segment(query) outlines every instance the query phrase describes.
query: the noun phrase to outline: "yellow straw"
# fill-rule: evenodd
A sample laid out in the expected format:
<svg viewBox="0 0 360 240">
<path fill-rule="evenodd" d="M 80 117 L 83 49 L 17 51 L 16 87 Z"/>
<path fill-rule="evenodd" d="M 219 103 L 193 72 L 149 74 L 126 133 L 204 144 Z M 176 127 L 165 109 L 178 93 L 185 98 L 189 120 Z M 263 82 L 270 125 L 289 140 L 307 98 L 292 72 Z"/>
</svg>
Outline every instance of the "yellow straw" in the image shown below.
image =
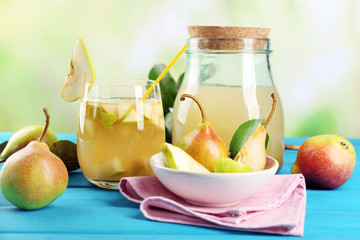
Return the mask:
<svg viewBox="0 0 360 240">
<path fill-rule="evenodd" d="M 174 58 L 170 63 L 163 71 L 158 77 L 152 85 L 143 96 L 141 100 L 144 101 L 144 100 L 150 93 L 154 88 L 160 81 L 168 71 L 181 55 L 186 49 L 187 47 L 187 45 L 184 45 L 184 46 L 180 51 Z"/>
</svg>

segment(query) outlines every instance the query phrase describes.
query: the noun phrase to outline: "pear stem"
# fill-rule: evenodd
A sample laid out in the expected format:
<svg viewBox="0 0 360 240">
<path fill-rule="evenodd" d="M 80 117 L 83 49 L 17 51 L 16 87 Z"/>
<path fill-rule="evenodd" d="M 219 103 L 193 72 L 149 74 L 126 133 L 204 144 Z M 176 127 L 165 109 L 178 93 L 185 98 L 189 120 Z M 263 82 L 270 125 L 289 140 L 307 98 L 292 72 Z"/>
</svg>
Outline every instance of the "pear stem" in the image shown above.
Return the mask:
<svg viewBox="0 0 360 240">
<path fill-rule="evenodd" d="M 273 100 L 273 103 L 271 111 L 268 117 L 264 123 L 263 125 L 266 129 L 266 127 L 270 121 L 275 111 L 277 101 L 275 93 L 272 93 L 271 96 Z"/>
<path fill-rule="evenodd" d="M 300 146 L 298 145 L 285 144 L 285 149 L 294 150 L 299 150 Z"/>
<path fill-rule="evenodd" d="M 40 136 L 38 140 L 39 142 L 43 142 L 47 131 L 49 126 L 50 116 L 46 107 L 44 107 L 43 110 L 45 114 L 46 118 L 46 123 L 41 135 Z"/>
<path fill-rule="evenodd" d="M 203 123 L 207 121 L 205 113 L 203 108 L 199 101 L 192 95 L 190 94 L 182 94 L 180 100 L 183 101 L 184 101 L 186 97 L 190 98 L 195 101 L 199 108 L 201 112 L 202 117 L 202 121 Z"/>
</svg>

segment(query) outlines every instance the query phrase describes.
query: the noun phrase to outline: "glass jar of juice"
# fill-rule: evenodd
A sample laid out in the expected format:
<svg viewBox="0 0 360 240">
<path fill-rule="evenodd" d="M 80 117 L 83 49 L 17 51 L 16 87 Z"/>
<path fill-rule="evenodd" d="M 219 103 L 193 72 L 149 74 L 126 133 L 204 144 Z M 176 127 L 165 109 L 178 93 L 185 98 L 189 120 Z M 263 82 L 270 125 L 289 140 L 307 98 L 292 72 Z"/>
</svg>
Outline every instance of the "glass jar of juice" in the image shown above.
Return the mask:
<svg viewBox="0 0 360 240">
<path fill-rule="evenodd" d="M 175 102 L 173 118 L 172 140 L 175 145 L 184 135 L 193 130 L 202 119 L 198 108 L 193 101 L 180 101 L 179 96 L 186 93 L 196 96 L 203 105 L 207 118 L 220 138 L 229 146 L 232 136 L 240 125 L 244 122 L 251 119 L 266 119 L 271 110 L 273 101 L 270 94 L 275 93 L 278 101 L 275 112 L 266 129 L 269 135 L 269 142 L 267 150 L 267 154 L 275 158 L 281 167 L 283 162 L 284 140 L 284 125 L 282 104 L 272 76 L 270 64 L 270 40 L 266 38 L 188 38 L 187 63 L 184 79 Z"/>
</svg>

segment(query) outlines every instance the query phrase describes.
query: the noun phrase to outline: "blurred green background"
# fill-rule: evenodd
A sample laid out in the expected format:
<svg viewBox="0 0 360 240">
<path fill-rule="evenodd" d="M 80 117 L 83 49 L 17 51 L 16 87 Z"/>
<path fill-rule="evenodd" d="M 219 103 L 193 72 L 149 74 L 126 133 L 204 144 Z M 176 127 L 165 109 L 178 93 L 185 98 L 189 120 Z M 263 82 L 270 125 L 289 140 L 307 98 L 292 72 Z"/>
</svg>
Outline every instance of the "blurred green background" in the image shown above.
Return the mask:
<svg viewBox="0 0 360 240">
<path fill-rule="evenodd" d="M 47 106 L 51 115 L 51 129 L 57 132 L 75 133 L 79 102 L 68 103 L 63 101 L 60 96 L 61 87 L 68 72 L 75 39 L 79 36 L 83 38 L 94 60 L 98 77 L 137 76 L 146 77 L 151 67 L 156 63 L 168 63 L 185 43 L 188 36 L 186 25 L 224 25 L 270 27 L 273 53 L 271 57 L 274 79 L 282 98 L 285 115 L 286 129 L 285 136 L 309 136 L 324 133 L 337 133 L 346 137 L 360 137 L 359 110 L 360 69 L 358 65 L 360 58 L 360 1 L 352 0 L 343 1 L 339 0 L 302 0 L 251 0 L 139 0 L 135 1 L 115 0 L 68 0 L 56 1 L 34 0 L 30 1 L 10 0 L 0 0 L 0 131 L 14 131 L 27 125 L 44 123 L 42 107 Z M 183 55 L 170 71 L 175 78 L 185 69 L 185 58 Z"/>
</svg>

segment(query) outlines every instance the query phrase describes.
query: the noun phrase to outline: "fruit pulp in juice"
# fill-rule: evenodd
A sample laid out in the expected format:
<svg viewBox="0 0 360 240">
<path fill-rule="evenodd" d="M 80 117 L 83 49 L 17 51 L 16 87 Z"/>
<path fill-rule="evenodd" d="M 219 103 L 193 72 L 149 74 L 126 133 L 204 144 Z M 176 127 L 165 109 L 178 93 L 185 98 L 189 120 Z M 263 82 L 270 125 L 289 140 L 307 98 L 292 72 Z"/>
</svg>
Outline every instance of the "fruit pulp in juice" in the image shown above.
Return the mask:
<svg viewBox="0 0 360 240">
<path fill-rule="evenodd" d="M 225 142 L 228 148 L 233 135 L 239 126 L 244 122 L 248 120 L 257 118 L 266 119 L 271 111 L 273 100 L 270 94 L 275 93 L 278 100 L 274 114 L 266 129 L 269 135 L 269 141 L 267 150 L 267 154 L 275 158 L 282 167 L 283 160 L 284 140 L 283 134 L 284 130 L 283 115 L 283 111 L 277 91 L 275 87 L 265 87 L 247 88 L 235 87 L 213 86 L 189 86 L 185 85 L 181 87 L 175 103 L 173 118 L 173 129 L 172 138 L 174 145 L 185 135 L 194 129 L 197 124 L 201 122 L 201 115 L 199 109 L 195 103 L 187 98 L 185 101 L 179 101 L 179 96 L 184 93 L 188 93 L 197 97 L 204 108 L 208 122 L 210 122 L 218 136 Z"/>
<path fill-rule="evenodd" d="M 77 133 L 77 148 L 79 164 L 85 176 L 92 182 L 101 181 L 118 182 L 122 177 L 133 176 L 154 175 L 149 163 L 150 156 L 160 151 L 160 146 L 165 140 L 165 134 L 163 112 L 161 102 L 157 100 L 148 99 L 143 102 L 131 100 L 108 100 L 94 102 L 81 100 Z"/>
</svg>

